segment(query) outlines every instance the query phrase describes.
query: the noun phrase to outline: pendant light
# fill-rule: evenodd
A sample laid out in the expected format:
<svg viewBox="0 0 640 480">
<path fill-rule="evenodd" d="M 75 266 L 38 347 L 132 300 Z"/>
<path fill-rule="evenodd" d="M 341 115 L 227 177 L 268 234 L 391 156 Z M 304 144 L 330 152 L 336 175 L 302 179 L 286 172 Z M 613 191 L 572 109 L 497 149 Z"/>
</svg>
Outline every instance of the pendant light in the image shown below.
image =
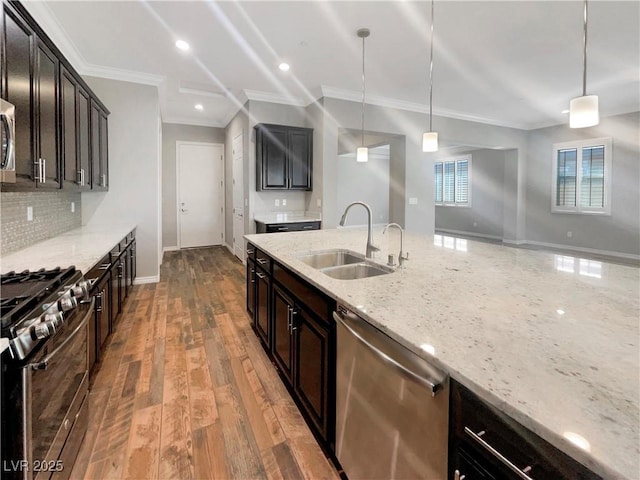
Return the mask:
<svg viewBox="0 0 640 480">
<path fill-rule="evenodd" d="M 587 29 L 588 9 L 587 0 L 584 0 L 584 25 L 583 48 L 583 93 L 581 97 L 574 98 L 570 102 L 570 109 L 569 113 L 570 123 L 570 128 L 583 128 L 597 125 L 599 122 L 598 99 L 598 95 L 587 95 L 586 91 L 587 73 Z"/>
<path fill-rule="evenodd" d="M 434 21 L 434 0 L 431 0 L 431 15 L 430 38 L 430 50 L 429 83 L 429 131 L 423 134 L 423 152 L 433 152 L 438 151 L 438 133 L 433 131 L 432 122 L 432 110 L 433 88 L 433 53 Z"/>
<path fill-rule="evenodd" d="M 362 106 L 361 139 L 361 147 L 358 147 L 356 153 L 356 158 L 357 162 L 368 162 L 368 149 L 364 143 L 364 120 L 365 116 L 364 112 L 365 106 L 365 40 L 370 34 L 370 30 L 366 28 L 362 28 L 357 31 L 357 36 L 362 39 Z"/>
</svg>

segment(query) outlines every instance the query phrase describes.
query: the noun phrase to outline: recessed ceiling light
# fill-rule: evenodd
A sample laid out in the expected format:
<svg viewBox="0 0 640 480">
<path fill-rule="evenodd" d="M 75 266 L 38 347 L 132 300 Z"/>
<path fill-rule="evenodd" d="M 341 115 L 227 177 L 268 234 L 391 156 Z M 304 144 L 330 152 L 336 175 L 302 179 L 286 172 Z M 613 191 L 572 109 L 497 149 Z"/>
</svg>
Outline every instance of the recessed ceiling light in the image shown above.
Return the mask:
<svg viewBox="0 0 640 480">
<path fill-rule="evenodd" d="M 278 68 L 282 71 L 285 72 L 290 70 L 290 65 L 287 63 L 284 62 L 280 64 Z"/>
<path fill-rule="evenodd" d="M 177 48 L 183 51 L 188 51 L 190 48 L 190 46 L 186 41 L 182 40 L 177 40 L 175 44 Z"/>
<path fill-rule="evenodd" d="M 563 114 L 568 114 L 570 111 L 567 109 L 563 110 L 560 112 Z"/>
<path fill-rule="evenodd" d="M 195 107 L 196 110 L 202 111 L 204 108 L 202 104 L 196 104 Z"/>
</svg>

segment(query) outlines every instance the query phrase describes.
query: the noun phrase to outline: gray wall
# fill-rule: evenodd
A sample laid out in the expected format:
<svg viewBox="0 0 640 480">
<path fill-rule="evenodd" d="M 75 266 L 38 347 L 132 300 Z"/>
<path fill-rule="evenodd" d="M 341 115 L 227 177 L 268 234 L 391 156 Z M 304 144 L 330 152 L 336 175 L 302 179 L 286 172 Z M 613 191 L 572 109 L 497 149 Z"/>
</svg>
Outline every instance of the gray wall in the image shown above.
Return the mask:
<svg viewBox="0 0 640 480">
<path fill-rule="evenodd" d="M 137 225 L 137 274 L 141 282 L 157 281 L 159 277 L 159 263 L 161 251 L 161 159 L 160 150 L 161 132 L 158 90 L 154 87 L 127 82 L 91 77 L 85 77 L 86 81 L 111 112 L 109 119 L 109 191 L 102 193 L 82 193 L 82 224 L 131 222 Z"/>
<path fill-rule="evenodd" d="M 536 130 L 529 132 L 529 162 L 527 170 L 527 241 L 565 245 L 640 256 L 640 112 L 627 114 L 603 118 L 598 126 L 584 129 L 569 129 L 568 124 Z M 553 143 L 557 143 L 599 137 L 613 137 L 612 174 L 611 216 L 551 213 Z M 573 233 L 571 239 L 566 235 L 569 231 Z"/>
<path fill-rule="evenodd" d="M 449 230 L 467 232 L 473 234 L 503 239 L 504 208 L 503 203 L 503 190 L 505 183 L 505 152 L 499 150 L 481 149 L 458 152 L 454 155 L 445 154 L 439 157 L 438 161 L 454 157 L 470 154 L 472 158 L 471 163 L 471 207 L 455 206 L 435 206 L 435 228 Z M 514 183 L 508 179 L 506 183 Z"/>
<path fill-rule="evenodd" d="M 0 192 L 0 254 L 4 255 L 81 226 L 82 216 L 81 196 L 79 192 L 59 191 L 47 192 Z M 33 209 L 33 221 L 27 221 L 27 209 L 30 205 Z M 75 212 L 71 213 L 71 205 L 73 201 Z"/>
<path fill-rule="evenodd" d="M 162 128 L 162 244 L 163 248 L 177 247 L 177 211 L 176 188 L 176 141 L 185 141 L 225 144 L 225 133 L 224 129 L 209 127 L 163 123 Z M 228 192 L 231 184 L 230 180 L 226 183 Z M 227 161 L 227 155 L 225 150 L 225 164 Z"/>
<path fill-rule="evenodd" d="M 373 223 L 386 225 L 389 220 L 390 163 L 390 156 L 378 157 L 370 155 L 368 163 L 358 163 L 353 153 L 338 156 L 337 197 L 337 204 L 342 208 L 354 201 L 363 201 L 371 206 Z M 349 211 L 345 225 L 367 225 L 367 213 L 364 208 L 356 206 Z"/>
</svg>

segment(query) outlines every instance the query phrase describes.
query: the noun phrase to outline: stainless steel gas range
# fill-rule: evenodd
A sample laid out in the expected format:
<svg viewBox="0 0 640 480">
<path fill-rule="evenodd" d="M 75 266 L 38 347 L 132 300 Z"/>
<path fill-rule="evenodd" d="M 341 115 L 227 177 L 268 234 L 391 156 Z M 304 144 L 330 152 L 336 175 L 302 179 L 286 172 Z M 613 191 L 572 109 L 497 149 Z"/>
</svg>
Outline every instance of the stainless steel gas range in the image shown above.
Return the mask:
<svg viewBox="0 0 640 480">
<path fill-rule="evenodd" d="M 9 340 L 11 346 L 2 354 L 0 386 L 1 390 L 0 478 L 5 479 L 67 479 L 70 474 L 87 427 L 88 415 L 88 323 L 92 317 L 94 300 L 89 295 L 89 284 L 73 266 L 65 269 L 13 272 L 0 276 L 0 336 Z"/>
</svg>

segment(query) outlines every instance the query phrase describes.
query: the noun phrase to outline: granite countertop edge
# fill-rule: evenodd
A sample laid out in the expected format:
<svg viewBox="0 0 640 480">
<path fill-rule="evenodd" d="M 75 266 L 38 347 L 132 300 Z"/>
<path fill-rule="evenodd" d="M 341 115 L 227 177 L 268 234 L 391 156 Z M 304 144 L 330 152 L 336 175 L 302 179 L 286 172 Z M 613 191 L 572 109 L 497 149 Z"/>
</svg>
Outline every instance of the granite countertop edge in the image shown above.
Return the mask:
<svg viewBox="0 0 640 480">
<path fill-rule="evenodd" d="M 51 269 L 57 267 L 65 268 L 73 265 L 84 274 L 90 270 L 106 255 L 128 234 L 136 228 L 136 224 L 130 223 L 120 224 L 91 224 L 73 229 L 25 248 L 2 256 L 0 260 L 0 272 L 4 274 L 11 271 L 36 270 L 43 268 Z"/>
</svg>

